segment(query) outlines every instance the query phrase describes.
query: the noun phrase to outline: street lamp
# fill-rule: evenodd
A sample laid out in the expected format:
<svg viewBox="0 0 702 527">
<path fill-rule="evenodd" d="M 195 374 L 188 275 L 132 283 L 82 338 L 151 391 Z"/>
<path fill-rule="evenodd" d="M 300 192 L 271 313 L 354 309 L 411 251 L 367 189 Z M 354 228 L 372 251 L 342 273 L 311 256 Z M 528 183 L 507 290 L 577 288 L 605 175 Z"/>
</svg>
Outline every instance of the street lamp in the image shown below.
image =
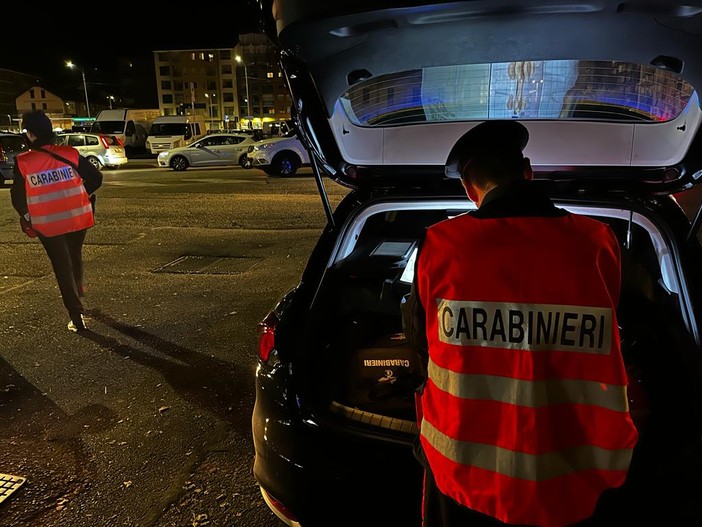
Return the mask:
<svg viewBox="0 0 702 527">
<path fill-rule="evenodd" d="M 81 71 L 84 90 L 85 96 L 87 116 L 89 118 L 91 117 L 88 96 L 87 86 L 85 74 L 84 70 L 76 65 L 70 61 L 66 61 L 66 66 L 71 69 L 76 68 Z"/>
<path fill-rule="evenodd" d="M 247 66 L 239 55 L 235 56 L 236 61 L 244 66 L 246 92 L 247 108 L 249 123 L 250 127 L 251 127 L 253 115 L 252 117 L 251 104 L 249 94 L 249 86 L 248 79 Z"/>
<path fill-rule="evenodd" d="M 115 97 L 111 95 L 110 95 L 106 97 L 108 101 L 110 110 L 111 109 L 113 109 L 113 102 L 115 99 Z"/>
</svg>

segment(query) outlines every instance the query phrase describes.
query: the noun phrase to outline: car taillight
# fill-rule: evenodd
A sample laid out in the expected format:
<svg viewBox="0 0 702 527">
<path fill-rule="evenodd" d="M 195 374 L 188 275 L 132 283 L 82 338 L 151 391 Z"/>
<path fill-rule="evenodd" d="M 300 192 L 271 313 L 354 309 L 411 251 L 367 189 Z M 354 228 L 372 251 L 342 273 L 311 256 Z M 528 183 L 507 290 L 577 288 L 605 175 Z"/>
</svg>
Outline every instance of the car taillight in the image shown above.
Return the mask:
<svg viewBox="0 0 702 527">
<path fill-rule="evenodd" d="M 99 136 L 100 141 L 102 144 L 104 148 L 109 148 L 110 144 L 108 143 L 107 138 L 103 136 Z"/>
<path fill-rule="evenodd" d="M 264 362 L 268 361 L 271 352 L 275 346 L 275 332 L 278 321 L 277 317 L 272 311 L 257 325 L 258 333 L 258 350 L 259 358 Z"/>
<path fill-rule="evenodd" d="M 1 145 L 0 146 L 0 162 L 6 162 L 7 160 L 7 158 Z"/>
</svg>

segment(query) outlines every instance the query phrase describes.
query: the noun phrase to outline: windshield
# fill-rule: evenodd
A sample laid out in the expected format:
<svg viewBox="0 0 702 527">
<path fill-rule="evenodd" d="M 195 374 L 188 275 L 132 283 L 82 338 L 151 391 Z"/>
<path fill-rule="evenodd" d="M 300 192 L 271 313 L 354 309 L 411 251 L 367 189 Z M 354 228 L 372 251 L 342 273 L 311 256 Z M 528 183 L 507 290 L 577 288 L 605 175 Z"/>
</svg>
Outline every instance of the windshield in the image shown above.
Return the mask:
<svg viewBox="0 0 702 527">
<path fill-rule="evenodd" d="M 124 132 L 126 121 L 95 121 L 92 125 L 90 130 L 92 133 L 115 134 L 121 134 Z"/>
<path fill-rule="evenodd" d="M 678 116 L 689 102 L 694 88 L 676 74 L 650 66 L 610 61 L 555 60 L 463 65 L 432 67 L 379 76 L 357 84 L 342 95 L 341 103 L 351 122 L 358 125 L 379 126 L 419 122 L 517 118 L 526 119 L 606 120 L 656 122 L 668 121 Z"/>
<path fill-rule="evenodd" d="M 166 136 L 175 136 L 186 135 L 188 129 L 188 125 L 184 123 L 154 123 L 151 128 L 149 134 L 151 136 L 161 135 Z"/>
</svg>

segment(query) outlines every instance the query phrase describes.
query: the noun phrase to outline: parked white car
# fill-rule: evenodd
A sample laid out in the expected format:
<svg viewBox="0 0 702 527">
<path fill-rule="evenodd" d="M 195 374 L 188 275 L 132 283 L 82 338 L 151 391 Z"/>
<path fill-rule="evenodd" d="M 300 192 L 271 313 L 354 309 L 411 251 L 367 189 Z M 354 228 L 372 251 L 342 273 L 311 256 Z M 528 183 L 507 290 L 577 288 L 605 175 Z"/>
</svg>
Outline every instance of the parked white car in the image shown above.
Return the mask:
<svg viewBox="0 0 702 527">
<path fill-rule="evenodd" d="M 81 155 L 86 158 L 98 169 L 107 168 L 116 168 L 127 163 L 128 160 L 124 146 L 118 138 L 112 135 L 79 132 L 75 133 L 58 134 L 57 144 L 75 147 Z"/>
<path fill-rule="evenodd" d="M 175 148 L 159 153 L 157 159 L 159 167 L 169 167 L 176 171 L 182 171 L 190 167 L 200 167 L 245 165 L 248 151 L 256 142 L 250 135 L 242 134 L 221 133 L 208 135 L 189 145 L 184 147 Z"/>
<path fill-rule="evenodd" d="M 301 166 L 305 165 L 309 165 L 310 161 L 308 152 L 295 134 L 287 137 L 276 137 L 259 141 L 249 149 L 248 156 L 249 165 L 253 168 L 258 168 L 262 170 L 268 175 L 286 177 L 294 175 Z"/>
</svg>

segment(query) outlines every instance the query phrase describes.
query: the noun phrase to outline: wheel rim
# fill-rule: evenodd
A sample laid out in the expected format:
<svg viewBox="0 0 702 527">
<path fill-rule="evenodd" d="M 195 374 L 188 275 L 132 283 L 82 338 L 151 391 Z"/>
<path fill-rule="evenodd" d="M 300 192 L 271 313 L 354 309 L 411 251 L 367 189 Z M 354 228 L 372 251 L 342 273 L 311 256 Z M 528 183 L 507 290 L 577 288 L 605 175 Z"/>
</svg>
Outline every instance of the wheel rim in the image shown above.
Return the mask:
<svg viewBox="0 0 702 527">
<path fill-rule="evenodd" d="M 292 160 L 288 157 L 285 157 L 281 159 L 280 166 L 280 173 L 283 175 L 288 175 L 292 173 L 293 169 L 293 164 Z"/>
<path fill-rule="evenodd" d="M 94 157 L 90 157 L 89 160 L 92 165 L 96 168 L 99 169 L 101 168 L 101 164 L 99 160 L 98 159 Z"/>
<path fill-rule="evenodd" d="M 171 165 L 174 170 L 183 170 L 186 168 L 187 164 L 185 159 L 181 157 L 176 157 L 171 161 Z"/>
</svg>

